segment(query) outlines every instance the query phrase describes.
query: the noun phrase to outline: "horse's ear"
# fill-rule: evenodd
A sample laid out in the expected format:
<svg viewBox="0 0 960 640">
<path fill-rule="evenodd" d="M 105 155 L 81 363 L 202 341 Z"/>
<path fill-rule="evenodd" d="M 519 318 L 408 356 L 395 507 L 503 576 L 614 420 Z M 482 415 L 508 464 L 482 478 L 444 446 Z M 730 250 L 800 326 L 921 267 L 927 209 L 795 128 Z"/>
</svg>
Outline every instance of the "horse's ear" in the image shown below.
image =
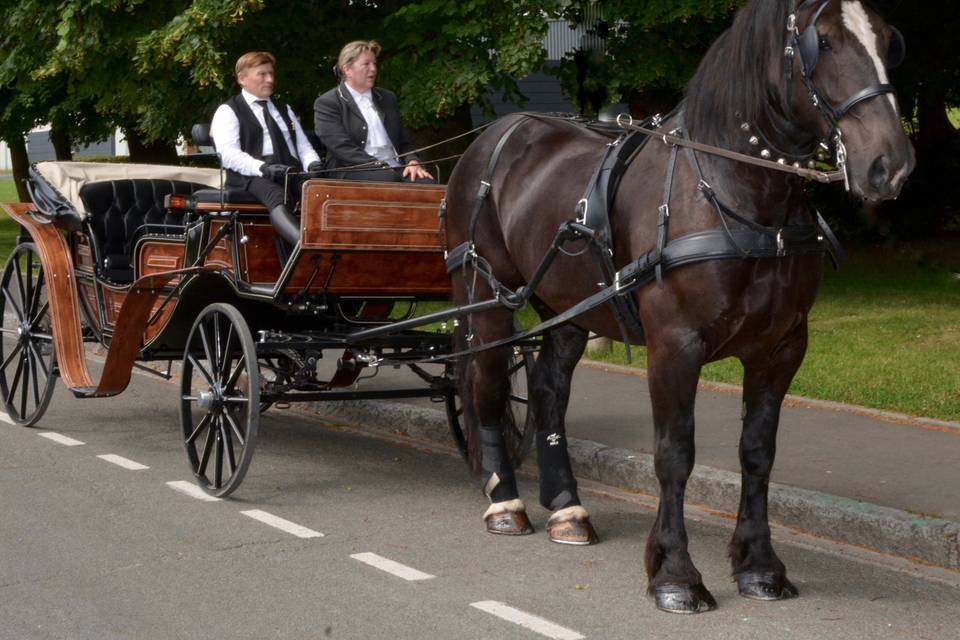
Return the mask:
<svg viewBox="0 0 960 640">
<path fill-rule="evenodd" d="M 906 58 L 906 45 L 904 37 L 899 30 L 891 26 L 891 35 L 887 55 L 887 69 L 893 69 L 899 67 Z"/>
</svg>

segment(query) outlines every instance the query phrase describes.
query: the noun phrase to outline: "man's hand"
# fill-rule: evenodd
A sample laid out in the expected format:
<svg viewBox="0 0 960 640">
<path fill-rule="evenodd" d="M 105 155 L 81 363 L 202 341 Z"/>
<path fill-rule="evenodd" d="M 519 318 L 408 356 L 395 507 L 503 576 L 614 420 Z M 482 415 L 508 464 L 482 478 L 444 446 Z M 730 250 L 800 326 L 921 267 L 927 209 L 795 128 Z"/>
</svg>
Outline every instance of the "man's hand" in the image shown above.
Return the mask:
<svg viewBox="0 0 960 640">
<path fill-rule="evenodd" d="M 420 165 L 418 161 L 414 160 L 410 160 L 404 168 L 403 171 L 403 178 L 408 180 L 411 182 L 421 178 L 433 179 L 433 176 Z"/>
<path fill-rule="evenodd" d="M 307 172 L 316 172 L 324 170 L 324 165 L 322 161 L 316 160 L 318 161 L 311 162 L 307 168 Z"/>
<path fill-rule="evenodd" d="M 260 168 L 261 173 L 264 177 L 272 180 L 276 180 L 284 177 L 289 172 L 295 168 L 288 165 L 280 164 L 270 164 L 264 163 Z"/>
</svg>

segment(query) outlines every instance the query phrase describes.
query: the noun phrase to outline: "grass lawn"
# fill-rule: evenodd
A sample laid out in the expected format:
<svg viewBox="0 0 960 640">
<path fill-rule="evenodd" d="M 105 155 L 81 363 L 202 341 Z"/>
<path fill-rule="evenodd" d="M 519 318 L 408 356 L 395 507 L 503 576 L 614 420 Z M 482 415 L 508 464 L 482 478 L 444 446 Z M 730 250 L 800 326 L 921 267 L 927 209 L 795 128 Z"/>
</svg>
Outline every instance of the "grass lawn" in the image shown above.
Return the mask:
<svg viewBox="0 0 960 640">
<path fill-rule="evenodd" d="M 892 247 L 849 247 L 850 260 L 837 273 L 829 270 L 810 318 L 811 335 L 809 351 L 790 391 L 795 394 L 960 422 L 960 236 L 938 241 Z M 742 369 L 738 361 L 726 360 L 706 366 L 701 377 L 708 380 L 733 383 L 741 382 Z M 6 216 L 0 216 L 0 259 L 5 259 L 16 239 L 19 227 Z M 0 179 L 0 202 L 17 201 L 13 181 Z M 615 343 L 614 351 L 602 359 L 625 364 L 624 347 Z M 634 350 L 634 366 L 645 367 L 645 351 L 641 348 Z M 421 313 L 436 309 L 435 305 L 421 305 Z"/>
</svg>

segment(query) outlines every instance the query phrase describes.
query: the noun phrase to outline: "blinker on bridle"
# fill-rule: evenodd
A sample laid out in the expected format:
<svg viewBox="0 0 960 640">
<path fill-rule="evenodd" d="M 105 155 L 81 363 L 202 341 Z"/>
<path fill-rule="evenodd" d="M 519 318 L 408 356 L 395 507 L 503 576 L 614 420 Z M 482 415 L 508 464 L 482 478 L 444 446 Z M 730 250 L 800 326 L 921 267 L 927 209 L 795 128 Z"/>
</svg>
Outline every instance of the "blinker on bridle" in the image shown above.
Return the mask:
<svg viewBox="0 0 960 640">
<path fill-rule="evenodd" d="M 836 107 L 818 93 L 812 81 L 812 75 L 819 61 L 820 51 L 820 37 L 816 27 L 817 21 L 832 0 L 793 0 L 797 3 L 787 19 L 788 40 L 784 51 L 785 91 L 787 107 L 792 104 L 791 91 L 794 57 L 798 59 L 801 79 L 807 90 L 812 103 L 819 111 L 830 127 L 826 140 L 833 140 L 836 149 L 837 165 L 844 173 L 846 187 L 849 192 L 849 181 L 846 163 L 847 155 L 838 123 L 854 106 L 866 100 L 896 91 L 892 84 L 878 84 L 867 87 L 853 95 Z M 893 27 L 886 63 L 887 68 L 894 68 L 903 62 L 906 52 L 904 37 Z M 819 7 L 801 33 L 798 24 L 798 14 L 820 3 Z"/>
</svg>

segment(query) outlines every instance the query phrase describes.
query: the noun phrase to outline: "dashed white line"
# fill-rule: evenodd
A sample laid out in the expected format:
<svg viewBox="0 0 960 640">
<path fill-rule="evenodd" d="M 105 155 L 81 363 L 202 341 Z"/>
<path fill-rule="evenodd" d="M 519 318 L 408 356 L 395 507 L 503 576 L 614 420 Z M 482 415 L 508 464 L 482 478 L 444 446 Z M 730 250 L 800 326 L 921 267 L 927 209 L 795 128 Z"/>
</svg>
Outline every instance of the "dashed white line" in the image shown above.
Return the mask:
<svg viewBox="0 0 960 640">
<path fill-rule="evenodd" d="M 300 538 L 306 539 L 310 538 L 323 537 L 323 533 L 313 530 L 290 521 L 261 510 L 254 509 L 254 510 L 241 511 L 242 514 L 273 527 L 284 531 Z"/>
<path fill-rule="evenodd" d="M 349 556 L 352 558 L 388 573 L 409 581 L 415 581 L 431 579 L 435 576 L 417 570 L 373 553 L 359 553 Z"/>
<path fill-rule="evenodd" d="M 554 640 L 582 640 L 586 637 L 573 630 L 558 625 L 538 616 L 524 612 L 497 601 L 481 601 L 470 604 L 470 606 L 491 614 L 502 619 L 516 624 Z"/>
<path fill-rule="evenodd" d="M 221 501 L 221 499 L 210 495 L 205 492 L 198 486 L 192 482 L 182 481 L 173 481 L 165 483 L 171 488 L 194 498 L 204 501 L 211 502 Z"/>
<path fill-rule="evenodd" d="M 96 457 L 129 470 L 144 470 L 149 469 L 149 467 L 135 461 L 113 454 L 103 454 Z"/>
<path fill-rule="evenodd" d="M 84 442 L 53 432 L 42 432 L 37 434 L 37 435 L 66 446 L 77 446 L 84 445 Z"/>
</svg>

